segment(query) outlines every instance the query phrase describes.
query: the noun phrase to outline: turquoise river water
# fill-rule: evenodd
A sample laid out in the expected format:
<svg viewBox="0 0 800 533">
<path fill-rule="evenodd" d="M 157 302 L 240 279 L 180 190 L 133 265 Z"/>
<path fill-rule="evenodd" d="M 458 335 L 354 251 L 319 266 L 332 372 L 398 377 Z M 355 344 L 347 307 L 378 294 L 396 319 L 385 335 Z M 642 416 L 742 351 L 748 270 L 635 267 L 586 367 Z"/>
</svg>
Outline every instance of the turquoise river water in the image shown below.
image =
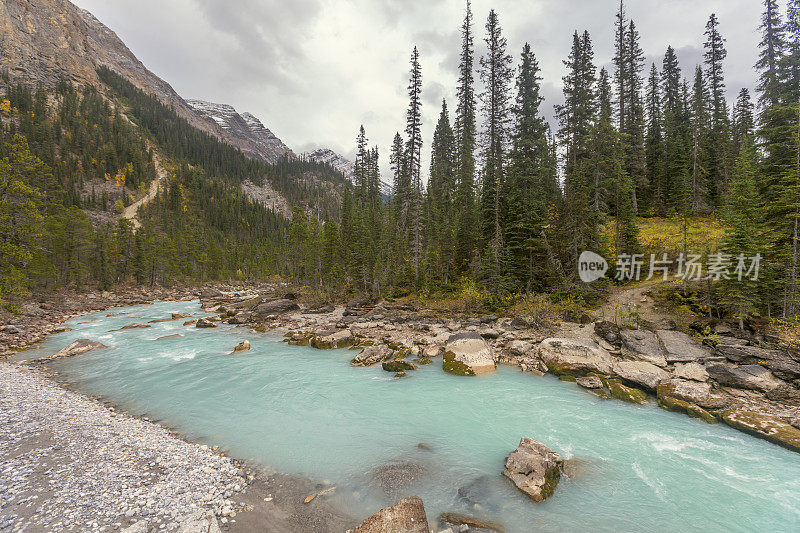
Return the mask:
<svg viewBox="0 0 800 533">
<path fill-rule="evenodd" d="M 166 317 L 174 310 L 202 314 L 197 301 L 136 306 L 112 311 L 123 315 L 108 317 L 106 311 L 68 321 L 74 331 L 51 335 L 39 349 L 23 352 L 18 359 L 49 355 L 80 337 L 104 342 L 109 348 L 53 363 L 53 367 L 79 390 L 103 397 L 125 408 L 160 420 L 195 441 L 227 447 L 231 454 L 283 472 L 307 476 L 336 485 L 335 504 L 356 517 L 364 517 L 390 503 L 375 484 L 371 472 L 382 465 L 398 461 L 420 464 L 425 473 L 407 492 L 422 497 L 432 524 L 441 511 L 461 512 L 501 521 L 511 531 L 800 531 L 800 455 L 720 425 L 711 425 L 657 408 L 600 400 L 571 384 L 502 367 L 495 374 L 474 378 L 445 375 L 439 359 L 402 379 L 377 367 L 355 369 L 348 364 L 353 352 L 288 346 L 275 334 L 256 334 L 228 325 L 206 330 L 182 325 L 182 320 L 151 324 L 150 328 L 108 332 L 128 324 Z M 515 449 L 523 435 L 540 440 L 567 458 L 577 459 L 579 475 L 563 480 L 547 502 L 533 503 L 501 476 L 506 455 Z M 482 478 L 482 507 L 473 508 L 459 498 L 458 489 Z M 253 350 L 229 356 L 233 346 L 248 338 Z M 182 337 L 155 340 L 179 332 Z"/>
</svg>

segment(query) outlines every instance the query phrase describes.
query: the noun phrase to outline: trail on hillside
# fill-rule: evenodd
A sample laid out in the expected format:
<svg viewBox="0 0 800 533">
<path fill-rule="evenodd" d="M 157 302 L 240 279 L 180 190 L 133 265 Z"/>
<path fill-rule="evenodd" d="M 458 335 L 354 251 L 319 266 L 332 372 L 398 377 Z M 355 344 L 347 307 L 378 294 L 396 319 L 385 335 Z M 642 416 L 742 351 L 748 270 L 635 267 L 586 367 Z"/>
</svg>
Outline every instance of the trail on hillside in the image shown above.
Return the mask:
<svg viewBox="0 0 800 533">
<path fill-rule="evenodd" d="M 122 218 L 132 220 L 134 228 L 138 228 L 142 226 L 137 217 L 138 208 L 146 205 L 155 198 L 158 193 L 162 183 L 166 184 L 167 172 L 162 168 L 160 157 L 155 153 L 153 153 L 153 159 L 156 172 L 156 178 L 152 180 L 146 195 L 125 208 L 121 215 Z"/>
<path fill-rule="evenodd" d="M 595 317 L 616 322 L 625 322 L 635 318 L 654 324 L 664 320 L 677 318 L 674 312 L 662 305 L 658 304 L 650 293 L 671 282 L 658 281 L 638 283 L 632 286 L 615 286 L 610 289 L 606 300 L 603 305 L 593 312 Z"/>
</svg>

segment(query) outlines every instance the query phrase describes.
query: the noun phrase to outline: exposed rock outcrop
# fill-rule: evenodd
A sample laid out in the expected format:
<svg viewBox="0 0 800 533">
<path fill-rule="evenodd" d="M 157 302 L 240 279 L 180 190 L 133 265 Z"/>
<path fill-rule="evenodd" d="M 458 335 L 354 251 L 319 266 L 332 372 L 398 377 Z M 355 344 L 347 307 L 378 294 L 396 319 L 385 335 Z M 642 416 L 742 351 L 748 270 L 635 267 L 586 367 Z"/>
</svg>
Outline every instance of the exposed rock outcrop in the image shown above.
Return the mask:
<svg viewBox="0 0 800 533">
<path fill-rule="evenodd" d="M 591 373 L 610 374 L 612 371 L 613 359 L 609 353 L 595 342 L 589 340 L 569 338 L 549 338 L 542 341 L 539 347 L 539 357 L 553 373 L 564 379 L 573 379 Z"/>
</svg>

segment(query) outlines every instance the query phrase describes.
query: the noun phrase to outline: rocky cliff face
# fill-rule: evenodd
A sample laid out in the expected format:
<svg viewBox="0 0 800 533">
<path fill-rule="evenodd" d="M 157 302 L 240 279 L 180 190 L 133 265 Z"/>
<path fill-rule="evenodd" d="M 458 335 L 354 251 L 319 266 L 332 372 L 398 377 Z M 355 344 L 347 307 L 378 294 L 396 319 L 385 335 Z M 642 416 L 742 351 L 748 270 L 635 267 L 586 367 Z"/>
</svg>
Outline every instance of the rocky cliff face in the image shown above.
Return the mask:
<svg viewBox="0 0 800 533">
<path fill-rule="evenodd" d="M 166 105 L 174 107 L 179 114 L 193 125 L 218 136 L 224 133 L 218 128 L 209 128 L 205 121 L 198 117 L 170 85 L 150 72 L 112 31 L 100 22 L 89 12 L 78 8 L 67 0 L 4 0 L 0 5 L 0 69 L 8 70 L 13 80 L 35 85 L 40 84 L 51 87 L 62 77 L 77 84 L 99 84 L 96 69 L 100 66 L 106 66 L 129 80 L 145 92 L 156 96 Z"/>
<path fill-rule="evenodd" d="M 287 147 L 254 117 L 248 114 L 238 115 L 233 108 L 230 120 L 219 121 L 204 112 L 198 113 L 166 82 L 148 70 L 116 35 L 90 13 L 77 7 L 67 0 L 1 0 L 0 5 L 0 70 L 7 70 L 14 80 L 35 86 L 40 83 L 52 88 L 62 77 L 77 84 L 100 84 L 96 71 L 100 65 L 110 68 L 144 91 L 157 97 L 162 103 L 173 108 L 192 125 L 238 147 L 251 156 L 273 162 L 283 155 L 295 156 Z M 220 118 L 226 118 L 225 113 L 220 113 Z M 216 106 L 221 109 L 230 106 Z"/>
<path fill-rule="evenodd" d="M 291 158 L 297 157 L 288 147 L 253 115 L 247 112 L 240 114 L 231 105 L 212 103 L 200 100 L 187 100 L 187 102 L 196 113 L 223 130 L 227 135 L 229 141 L 251 156 L 271 162 L 277 161 L 280 157 L 287 156 Z"/>
</svg>

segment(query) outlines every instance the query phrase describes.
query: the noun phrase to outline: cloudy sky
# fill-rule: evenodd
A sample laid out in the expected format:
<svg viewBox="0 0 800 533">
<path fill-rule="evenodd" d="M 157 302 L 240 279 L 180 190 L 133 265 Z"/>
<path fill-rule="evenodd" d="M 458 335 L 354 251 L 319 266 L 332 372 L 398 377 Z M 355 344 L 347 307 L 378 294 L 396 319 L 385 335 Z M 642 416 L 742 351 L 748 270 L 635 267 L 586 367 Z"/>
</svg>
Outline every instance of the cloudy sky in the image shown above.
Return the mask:
<svg viewBox="0 0 800 533">
<path fill-rule="evenodd" d="M 173 85 L 182 96 L 230 104 L 241 111 L 250 111 L 296 152 L 326 146 L 352 159 L 358 126 L 364 124 L 371 143 L 379 146 L 384 169 L 387 165 L 388 148 L 396 130 L 403 131 L 410 52 L 415 44 L 420 50 L 423 75 L 424 137 L 428 149 L 443 96 L 453 108 L 460 39 L 459 32 L 466 0 L 73 0 L 114 30 L 148 68 Z M 613 30 L 618 0 L 473 0 L 477 53 L 482 53 L 485 20 L 490 8 L 496 9 L 515 63 L 524 42 L 529 42 L 539 60 L 543 75 L 544 113 L 551 118 L 553 105 L 561 101 L 562 60 L 568 55 L 573 31 L 587 29 L 593 38 L 597 65 L 608 65 L 613 55 Z M 729 52 L 724 69 L 730 99 L 743 87 L 753 88 L 761 2 L 756 0 L 627 0 L 627 12 L 639 28 L 648 68 L 652 60 L 659 64 L 668 43 L 677 50 L 685 75 L 690 75 L 702 56 L 704 26 L 711 12 L 717 13 Z"/>
</svg>

